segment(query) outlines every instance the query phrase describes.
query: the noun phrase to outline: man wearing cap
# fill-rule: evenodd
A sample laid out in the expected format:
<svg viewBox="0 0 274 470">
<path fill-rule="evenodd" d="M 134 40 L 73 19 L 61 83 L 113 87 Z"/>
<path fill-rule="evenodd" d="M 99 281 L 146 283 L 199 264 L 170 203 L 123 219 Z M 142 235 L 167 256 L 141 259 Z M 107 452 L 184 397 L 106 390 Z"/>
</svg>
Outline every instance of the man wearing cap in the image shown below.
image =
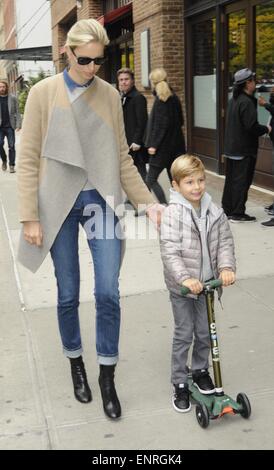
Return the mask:
<svg viewBox="0 0 274 470">
<path fill-rule="evenodd" d="M 225 137 L 224 151 L 226 159 L 226 177 L 222 200 L 222 204 L 224 211 L 231 222 L 247 222 L 256 221 L 255 217 L 246 214 L 245 207 L 248 195 L 248 191 L 253 179 L 256 163 L 258 147 L 259 137 L 267 133 L 271 133 L 271 127 L 260 125 L 257 118 L 257 100 L 254 96 L 256 89 L 255 75 L 250 69 L 246 68 L 236 72 L 234 76 L 233 91 L 233 95 L 228 104 Z"/>
</svg>

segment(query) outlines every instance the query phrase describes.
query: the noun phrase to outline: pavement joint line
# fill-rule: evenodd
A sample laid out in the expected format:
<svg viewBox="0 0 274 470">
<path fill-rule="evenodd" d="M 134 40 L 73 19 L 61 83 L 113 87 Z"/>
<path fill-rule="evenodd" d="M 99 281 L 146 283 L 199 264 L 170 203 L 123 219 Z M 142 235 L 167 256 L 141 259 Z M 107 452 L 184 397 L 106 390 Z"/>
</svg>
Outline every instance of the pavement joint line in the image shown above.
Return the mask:
<svg viewBox="0 0 274 470">
<path fill-rule="evenodd" d="M 79 420 L 65 422 L 56 424 L 56 429 L 62 429 L 76 427 L 84 426 L 95 423 L 105 422 L 106 419 L 105 416 L 98 416 L 91 419 Z M 169 405 L 168 407 L 151 410 L 140 412 L 136 410 L 131 413 L 123 414 L 122 419 L 123 421 L 129 418 L 135 417 L 137 419 L 142 418 L 148 416 L 155 415 L 153 416 L 169 413 L 173 411 Z M 15 436 L 19 433 L 23 433 L 25 435 L 40 432 L 48 432 L 48 426 L 33 426 L 27 429 L 16 431 L 17 432 L 4 433 L 0 435 L 0 440 L 9 437 Z M 260 390 L 246 391 L 249 397 L 271 396 L 274 393 L 274 389 L 264 389 Z M 228 394 L 233 396 L 233 392 Z"/>
<path fill-rule="evenodd" d="M 26 311 L 26 306 L 23 294 L 22 285 L 21 283 L 19 274 L 16 261 L 16 258 L 13 246 L 10 232 L 7 219 L 6 213 L 1 195 L 0 196 L 0 201 L 4 222 L 10 250 L 12 258 L 13 264 L 13 270 L 14 272 L 17 289 L 22 311 Z"/>
</svg>

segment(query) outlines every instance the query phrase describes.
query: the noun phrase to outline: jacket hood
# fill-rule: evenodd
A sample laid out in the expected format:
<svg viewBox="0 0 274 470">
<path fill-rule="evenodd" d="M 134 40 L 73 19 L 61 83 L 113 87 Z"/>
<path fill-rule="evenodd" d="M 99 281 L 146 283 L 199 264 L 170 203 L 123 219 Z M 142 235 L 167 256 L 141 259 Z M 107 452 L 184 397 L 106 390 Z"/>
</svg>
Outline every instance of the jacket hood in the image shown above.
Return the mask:
<svg viewBox="0 0 274 470">
<path fill-rule="evenodd" d="M 191 204 L 188 200 L 184 198 L 182 194 L 176 191 L 172 188 L 170 190 L 170 201 L 168 202 L 175 204 L 179 204 L 190 210 L 194 210 L 193 206 Z M 201 199 L 201 216 L 205 216 L 211 204 L 212 200 L 211 196 L 206 192 L 205 192 Z"/>
</svg>

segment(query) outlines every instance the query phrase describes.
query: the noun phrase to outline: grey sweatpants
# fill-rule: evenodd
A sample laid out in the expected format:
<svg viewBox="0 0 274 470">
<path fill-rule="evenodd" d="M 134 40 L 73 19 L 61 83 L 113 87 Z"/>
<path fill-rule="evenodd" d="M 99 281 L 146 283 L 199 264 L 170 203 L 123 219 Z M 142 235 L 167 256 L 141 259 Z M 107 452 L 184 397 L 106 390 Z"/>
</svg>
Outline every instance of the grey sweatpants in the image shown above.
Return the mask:
<svg viewBox="0 0 274 470">
<path fill-rule="evenodd" d="M 208 323 L 207 319 L 206 302 L 204 295 L 199 296 L 197 300 L 181 296 L 170 292 L 170 297 L 174 318 L 174 333 L 172 349 L 172 367 L 171 382 L 174 384 L 186 383 L 188 371 L 187 366 L 188 352 L 194 338 L 191 366 L 192 370 L 204 369 L 208 368 L 208 359 L 210 348 L 210 343 Z"/>
</svg>

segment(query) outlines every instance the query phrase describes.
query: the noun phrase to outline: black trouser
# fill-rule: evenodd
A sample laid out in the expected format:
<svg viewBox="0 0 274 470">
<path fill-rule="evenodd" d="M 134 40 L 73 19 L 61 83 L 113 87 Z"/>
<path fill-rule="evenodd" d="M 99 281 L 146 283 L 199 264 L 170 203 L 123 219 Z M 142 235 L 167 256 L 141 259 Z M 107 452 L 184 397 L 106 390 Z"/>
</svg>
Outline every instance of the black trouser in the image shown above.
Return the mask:
<svg viewBox="0 0 274 470">
<path fill-rule="evenodd" d="M 172 179 L 170 171 L 171 164 L 166 167 L 159 167 L 152 164 L 149 165 L 149 170 L 147 176 L 146 182 L 149 189 L 153 191 L 156 196 L 158 200 L 161 204 L 167 204 L 167 200 L 166 199 L 165 194 L 161 186 L 157 181 L 159 176 L 163 170 L 165 168 L 166 168 L 170 182 L 172 181 Z"/>
<path fill-rule="evenodd" d="M 226 161 L 226 176 L 222 199 L 222 206 L 227 216 L 240 216 L 244 214 L 246 209 L 245 205 L 248 197 L 248 191 L 252 182 L 255 170 L 256 162 L 256 158 L 252 156 L 246 157 L 242 160 L 234 160 L 227 158 Z"/>
<path fill-rule="evenodd" d="M 0 156 L 2 160 L 3 163 L 7 163 L 7 156 L 5 150 L 3 146 L 0 146 Z"/>
<path fill-rule="evenodd" d="M 139 151 L 135 152 L 132 152 L 130 153 L 133 159 L 135 165 L 144 182 L 146 183 L 146 179 L 147 175 L 146 165 L 144 157 L 141 152 L 137 152 Z"/>
</svg>

